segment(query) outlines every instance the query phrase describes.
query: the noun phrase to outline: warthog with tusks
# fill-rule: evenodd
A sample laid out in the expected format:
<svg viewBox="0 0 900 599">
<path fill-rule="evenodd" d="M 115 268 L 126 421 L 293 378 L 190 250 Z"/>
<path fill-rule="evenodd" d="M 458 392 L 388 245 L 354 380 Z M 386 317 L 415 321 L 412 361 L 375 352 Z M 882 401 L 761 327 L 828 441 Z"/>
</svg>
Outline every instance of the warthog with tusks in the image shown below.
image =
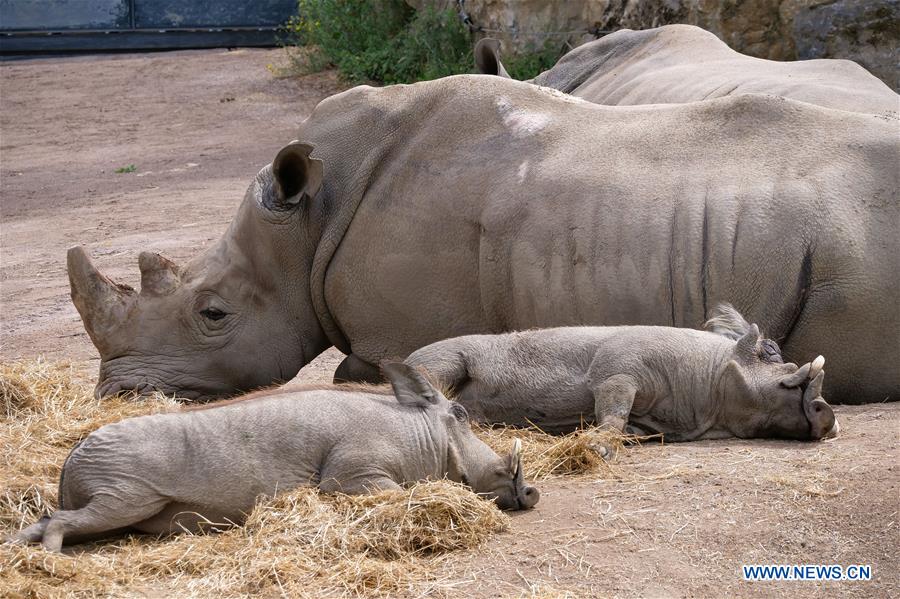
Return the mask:
<svg viewBox="0 0 900 599">
<path fill-rule="evenodd" d="M 756 324 L 750 325 L 729 305 L 721 305 L 706 325 L 707 331 L 657 326 L 571 327 L 534 330 L 497 335 L 474 335 L 445 340 L 417 350 L 405 362 L 411 366 L 423 367 L 444 384 L 454 388 L 460 401 L 477 421 L 521 426 L 533 424 L 549 432 L 570 432 L 585 422 L 641 434 L 663 433 L 666 441 L 763 437 L 814 440 L 836 435 L 839 428 L 831 407 L 820 395 L 824 376 L 822 355 L 801 367 L 783 362 L 777 344 L 762 337 Z"/>
<path fill-rule="evenodd" d="M 383 367 L 397 397 L 375 390 L 342 390 L 334 388 L 293 392 L 268 392 L 198 409 L 131 418 L 99 428 L 76 447 L 67 458 L 60 477 L 58 511 L 18 533 L 13 542 L 41 542 L 47 550 L 59 551 L 64 541 L 73 542 L 128 529 L 155 534 L 203 530 L 205 523 L 241 522 L 261 495 L 269 495 L 312 484 L 324 491 L 355 494 L 398 488 L 401 483 L 441 477 L 464 483 L 505 510 L 531 508 L 539 501 L 539 491 L 523 482 L 520 442 L 507 457 L 500 457 L 472 433 L 464 407 L 449 401 L 417 372 L 399 362 Z"/>
</svg>

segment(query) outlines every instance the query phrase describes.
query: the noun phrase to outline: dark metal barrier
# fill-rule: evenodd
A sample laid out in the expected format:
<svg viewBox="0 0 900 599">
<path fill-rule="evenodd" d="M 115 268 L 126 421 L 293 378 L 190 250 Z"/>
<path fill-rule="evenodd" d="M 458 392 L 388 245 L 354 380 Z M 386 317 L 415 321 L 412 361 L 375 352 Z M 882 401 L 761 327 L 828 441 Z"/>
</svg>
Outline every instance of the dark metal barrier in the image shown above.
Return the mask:
<svg viewBox="0 0 900 599">
<path fill-rule="evenodd" d="M 124 50 L 273 45 L 276 41 L 277 28 L 297 11 L 297 0 L 0 0 L 0 54 L 19 53 L 112 50 Z"/>
</svg>

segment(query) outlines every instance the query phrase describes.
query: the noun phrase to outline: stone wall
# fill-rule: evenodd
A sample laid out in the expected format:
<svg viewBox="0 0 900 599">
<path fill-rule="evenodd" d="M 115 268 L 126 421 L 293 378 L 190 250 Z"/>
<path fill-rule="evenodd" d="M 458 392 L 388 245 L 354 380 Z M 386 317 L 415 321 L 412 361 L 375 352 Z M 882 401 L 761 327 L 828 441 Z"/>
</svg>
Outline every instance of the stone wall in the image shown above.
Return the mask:
<svg viewBox="0 0 900 599">
<path fill-rule="evenodd" d="M 504 53 L 518 52 L 541 46 L 547 40 L 552 44 L 575 46 L 596 37 L 592 33 L 626 28 L 641 29 L 672 23 L 694 24 L 713 32 L 735 49 L 749 55 L 776 60 L 791 60 L 817 58 L 847 58 L 860 63 L 897 91 L 900 66 L 900 0 L 462 0 L 407 0 L 412 6 L 461 7 L 481 31 L 477 34 L 500 38 L 504 43 Z"/>
</svg>

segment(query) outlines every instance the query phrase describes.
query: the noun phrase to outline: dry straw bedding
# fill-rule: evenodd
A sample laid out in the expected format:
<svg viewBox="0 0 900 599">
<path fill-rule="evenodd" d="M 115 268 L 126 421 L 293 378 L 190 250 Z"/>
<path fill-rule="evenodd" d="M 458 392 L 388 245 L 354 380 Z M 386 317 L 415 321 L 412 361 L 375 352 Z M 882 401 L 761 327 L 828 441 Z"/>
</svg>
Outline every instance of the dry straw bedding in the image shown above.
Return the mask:
<svg viewBox="0 0 900 599">
<path fill-rule="evenodd" d="M 242 527 L 223 528 L 220 534 L 175 536 L 167 538 L 129 537 L 71 549 L 64 555 L 49 554 L 34 546 L 0 545 L 0 588 L 11 597 L 39 597 L 161 595 L 230 597 L 254 593 L 295 596 L 380 595 L 412 594 L 452 588 L 452 581 L 437 580 L 435 570 L 448 551 L 473 548 L 509 526 L 510 518 L 463 486 L 447 481 L 428 481 L 401 490 L 360 497 L 320 494 L 314 489 L 302 489 L 260 502 Z M 3 454 L 0 464 L 0 536 L 6 536 L 55 509 L 60 467 L 74 443 L 105 423 L 142 414 L 179 410 L 178 402 L 159 396 L 142 400 L 119 398 L 94 400 L 90 385 L 65 364 L 33 361 L 0 365 L 0 413 Z M 516 436 L 524 439 L 526 476 L 533 480 L 609 469 L 591 448 L 597 433 L 585 432 L 555 438 L 537 431 L 483 428 L 477 433 L 499 452 L 507 452 Z"/>
</svg>

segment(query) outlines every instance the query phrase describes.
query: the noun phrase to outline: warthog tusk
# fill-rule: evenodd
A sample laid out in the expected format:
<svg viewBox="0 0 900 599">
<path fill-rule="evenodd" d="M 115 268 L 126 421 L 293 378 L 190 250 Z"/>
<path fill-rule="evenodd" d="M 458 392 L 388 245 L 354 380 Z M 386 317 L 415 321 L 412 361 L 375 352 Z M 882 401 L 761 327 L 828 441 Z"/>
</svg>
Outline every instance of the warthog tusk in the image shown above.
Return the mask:
<svg viewBox="0 0 900 599">
<path fill-rule="evenodd" d="M 523 453 L 522 443 L 519 438 L 515 438 L 512 449 L 512 453 L 515 457 L 520 458 Z"/>
<path fill-rule="evenodd" d="M 811 363 L 810 371 L 807 378 L 810 380 L 814 379 L 822 369 L 824 367 L 825 359 L 821 354 Z"/>
</svg>

